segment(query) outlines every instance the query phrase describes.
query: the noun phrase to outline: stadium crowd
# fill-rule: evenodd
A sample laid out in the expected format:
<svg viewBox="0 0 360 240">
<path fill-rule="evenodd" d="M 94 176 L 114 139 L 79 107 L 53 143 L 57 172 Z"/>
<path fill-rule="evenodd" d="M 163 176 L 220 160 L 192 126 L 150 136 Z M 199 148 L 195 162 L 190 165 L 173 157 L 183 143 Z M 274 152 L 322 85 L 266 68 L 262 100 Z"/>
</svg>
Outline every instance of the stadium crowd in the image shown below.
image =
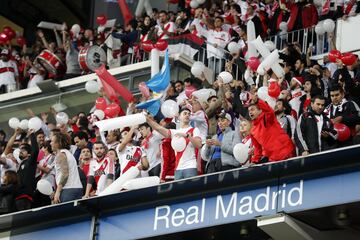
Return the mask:
<svg viewBox="0 0 360 240">
<path fill-rule="evenodd" d="M 358 58 L 350 65 L 345 65 L 340 57 L 333 62 L 326 56 L 321 64 L 310 59 L 311 48 L 306 52 L 302 52 L 298 42 L 288 42 L 280 52 L 280 63 L 285 72 L 285 76 L 278 76 L 270 69 L 261 76 L 249 66 L 245 67 L 250 74 L 245 80 L 244 72 L 237 78 L 226 84 L 220 76 L 213 83 L 203 75 L 172 81 L 166 92 L 166 100 L 175 100 L 180 106 L 177 118 L 166 118 L 160 113 L 155 116 L 147 115 L 145 123 L 129 128 L 123 128 L 101 133 L 93 123 L 100 117 L 93 113 L 81 112 L 74 116 L 65 124 L 49 122 L 49 114 L 58 114 L 53 111 L 41 114 L 42 126 L 39 131 L 17 129 L 12 133 L 0 132 L 1 153 L 1 212 L 6 213 L 98 195 L 133 166 L 142 171 L 138 177 L 159 176 L 161 183 L 204 174 L 287 159 L 360 143 L 360 62 Z M 129 64 L 134 53 L 142 51 L 140 42 L 151 40 L 159 41 L 183 34 L 193 34 L 206 39 L 208 62 L 215 62 L 226 57 L 229 63 L 219 68 L 233 73 L 232 65 L 240 65 L 248 49 L 246 23 L 251 19 L 254 23 L 257 36 L 264 37 L 280 33 L 280 23 L 286 21 L 288 31 L 315 26 L 320 19 L 352 16 L 360 11 L 359 1 L 326 1 L 316 4 L 306 1 L 262 1 L 209 1 L 190 11 L 189 1 L 179 1 L 178 13 L 153 10 L 153 15 L 131 20 L 126 26 L 106 32 L 97 32 L 89 28 L 75 36 L 64 27 L 61 38 L 55 29 L 56 41 L 51 41 L 41 30 L 37 32 L 38 39 L 31 47 L 23 44 L 21 51 L 8 47 L 1 50 L 0 79 L 2 86 L 18 83 L 19 88 L 29 87 L 49 77 L 60 80 L 83 74 L 78 62 L 78 54 L 82 47 L 95 44 L 108 48 L 105 40 L 108 34 L 114 40 L 111 60 L 118 59 L 119 66 Z M 35 59 L 44 48 L 56 54 L 66 63 L 66 69 L 51 76 Z M 272 105 L 259 97 L 258 90 L 264 86 L 275 86 L 276 96 Z M 50 182 L 54 191 L 50 197 L 39 192 L 35 185 L 42 178 Z M 245 161 L 239 161 L 233 149 L 239 142 L 247 146 Z M 186 140 L 185 148 L 180 152 L 174 151 L 171 141 L 176 137 L 182 137 Z M 136 102 L 145 102 L 147 97 L 143 96 L 135 102 L 130 102 L 125 115 L 143 112 L 136 108 Z M 240 47 L 238 52 L 230 55 L 223 50 L 231 42 L 237 42 Z M 200 98 L 198 94 L 201 89 L 212 89 L 206 99 Z M 3 68 L 12 68 L 17 70 L 1 72 Z M 117 38 L 121 44 L 114 44 Z M 135 56 L 141 59 L 141 53 Z M 29 111 L 30 117 L 35 114 Z"/>
</svg>

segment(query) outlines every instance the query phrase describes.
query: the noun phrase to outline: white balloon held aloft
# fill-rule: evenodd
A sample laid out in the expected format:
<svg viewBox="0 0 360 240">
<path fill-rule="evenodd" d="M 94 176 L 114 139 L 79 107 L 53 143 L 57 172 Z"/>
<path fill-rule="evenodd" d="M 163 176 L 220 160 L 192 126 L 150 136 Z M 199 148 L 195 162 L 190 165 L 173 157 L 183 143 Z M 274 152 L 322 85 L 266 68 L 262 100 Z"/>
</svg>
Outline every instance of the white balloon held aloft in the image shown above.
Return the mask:
<svg viewBox="0 0 360 240">
<path fill-rule="evenodd" d="M 233 78 L 232 74 L 226 71 L 224 71 L 220 73 L 219 76 L 223 81 L 224 84 L 230 83 L 233 79 Z"/>
<path fill-rule="evenodd" d="M 268 87 L 262 86 L 264 87 L 260 87 L 257 92 L 258 98 L 264 101 L 269 98 L 268 91 Z"/>
<path fill-rule="evenodd" d="M 85 90 L 89 93 L 97 93 L 99 91 L 100 87 L 97 81 L 93 80 L 90 80 L 86 82 L 85 86 Z"/>
<path fill-rule="evenodd" d="M 28 123 L 28 128 L 34 130 L 34 132 L 38 131 L 41 128 L 42 124 L 42 120 L 38 117 L 34 117 L 30 119 Z"/>
<path fill-rule="evenodd" d="M 315 30 L 316 34 L 320 35 L 324 35 L 325 31 L 323 24 L 325 22 L 321 21 L 315 26 Z"/>
<path fill-rule="evenodd" d="M 273 42 L 269 40 L 270 41 L 267 41 L 264 43 L 265 45 L 269 50 L 269 51 L 273 51 L 276 47 L 274 43 Z"/>
<path fill-rule="evenodd" d="M 27 130 L 28 129 L 28 125 L 29 121 L 27 119 L 23 119 L 23 121 L 22 119 L 19 125 L 20 128 L 24 130 Z"/>
<path fill-rule="evenodd" d="M 178 114 L 179 110 L 179 106 L 175 101 L 171 100 L 166 100 L 161 106 L 161 111 L 164 116 L 164 117 L 168 118 L 172 118 L 176 116 Z"/>
<path fill-rule="evenodd" d="M 198 4 L 197 0 L 192 0 L 190 3 L 190 7 L 195 9 L 196 8 L 199 6 L 199 2 Z"/>
<path fill-rule="evenodd" d="M 279 25 L 279 29 L 285 32 L 288 30 L 288 27 L 286 22 L 281 22 Z"/>
<path fill-rule="evenodd" d="M 10 118 L 8 122 L 8 123 L 10 127 L 10 128 L 14 129 L 18 128 L 20 124 L 20 120 L 18 118 L 12 117 L 14 118 Z"/>
<path fill-rule="evenodd" d="M 64 112 L 60 112 L 56 114 L 56 122 L 59 124 L 67 124 L 69 119 L 68 115 Z"/>
<path fill-rule="evenodd" d="M 326 19 L 325 21 L 324 19 L 323 26 L 324 30 L 328 33 L 332 33 L 334 31 L 335 27 L 335 22 L 331 19 Z"/>
<path fill-rule="evenodd" d="M 203 63 L 199 61 L 198 61 L 194 63 L 193 64 L 191 68 L 191 73 L 196 77 L 202 76 L 201 75 L 204 71 L 205 67 L 204 63 Z"/>
<path fill-rule="evenodd" d="M 174 150 L 174 151 L 179 152 L 183 152 L 186 147 L 186 141 L 184 137 L 180 137 L 177 136 L 173 137 L 171 141 L 171 145 Z"/>
<path fill-rule="evenodd" d="M 102 110 L 98 109 L 96 109 L 93 114 L 100 120 L 103 120 L 105 116 L 105 114 Z"/>
<path fill-rule="evenodd" d="M 239 143 L 235 145 L 233 149 L 233 153 L 236 160 L 242 164 L 246 163 L 247 160 L 249 156 L 249 150 L 248 146 L 242 143 Z"/>
<path fill-rule="evenodd" d="M 75 34 L 76 35 L 80 32 L 81 28 L 79 25 L 80 24 L 74 24 L 71 28 L 71 32 Z"/>
<path fill-rule="evenodd" d="M 37 188 L 39 191 L 40 192 L 45 195 L 51 195 L 53 192 L 53 190 L 52 186 L 50 182 L 44 179 L 40 179 L 42 180 L 39 180 L 37 184 Z"/>
<path fill-rule="evenodd" d="M 231 54 L 235 54 L 239 52 L 240 48 L 239 44 L 238 44 L 235 42 L 231 42 L 227 45 L 229 46 L 227 47 L 229 51 Z"/>
<path fill-rule="evenodd" d="M 194 91 L 192 94 L 192 96 L 197 98 L 197 99 L 200 103 L 207 102 L 208 98 L 212 96 L 216 96 L 216 91 L 213 89 L 199 89 L 201 90 Z"/>
</svg>

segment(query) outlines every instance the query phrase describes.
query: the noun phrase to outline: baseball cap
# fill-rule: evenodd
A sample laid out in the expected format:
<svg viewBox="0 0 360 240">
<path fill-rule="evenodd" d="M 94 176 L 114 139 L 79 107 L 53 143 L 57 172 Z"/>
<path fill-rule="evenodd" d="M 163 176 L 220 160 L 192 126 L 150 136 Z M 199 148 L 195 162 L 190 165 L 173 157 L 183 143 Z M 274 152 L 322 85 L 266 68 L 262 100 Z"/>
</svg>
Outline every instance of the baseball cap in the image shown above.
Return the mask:
<svg viewBox="0 0 360 240">
<path fill-rule="evenodd" d="M 222 112 L 216 117 L 229 120 L 231 123 L 232 119 L 232 118 L 230 114 L 225 112 Z"/>
</svg>

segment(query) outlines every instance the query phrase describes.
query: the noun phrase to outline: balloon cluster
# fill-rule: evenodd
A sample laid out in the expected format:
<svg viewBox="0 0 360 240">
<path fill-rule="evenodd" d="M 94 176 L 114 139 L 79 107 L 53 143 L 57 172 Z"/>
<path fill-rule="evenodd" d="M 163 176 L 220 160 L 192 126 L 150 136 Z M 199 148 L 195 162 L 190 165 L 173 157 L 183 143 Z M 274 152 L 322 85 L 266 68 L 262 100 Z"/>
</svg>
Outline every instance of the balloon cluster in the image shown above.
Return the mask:
<svg viewBox="0 0 360 240">
<path fill-rule="evenodd" d="M 105 99 L 106 98 L 100 97 L 96 99 L 95 106 L 97 110 L 95 110 L 97 117 L 101 120 L 106 117 L 107 118 L 112 118 L 116 117 L 120 114 L 121 110 L 120 106 L 116 103 L 111 103 L 108 105 Z M 101 111 L 103 112 L 100 112 Z"/>
<path fill-rule="evenodd" d="M 39 130 L 42 126 L 42 120 L 38 117 L 33 117 L 30 119 L 29 120 L 25 119 L 24 118 L 21 122 L 18 118 L 14 117 L 9 119 L 8 123 L 10 127 L 10 128 L 15 129 L 20 128 L 23 130 L 31 129 L 35 131 L 35 132 Z"/>
<path fill-rule="evenodd" d="M 342 54 L 339 50 L 331 50 L 328 54 L 329 61 L 332 62 L 336 62 L 338 59 L 342 61 L 343 64 L 350 66 L 354 64 L 356 62 L 357 58 L 353 53 L 346 53 Z"/>
<path fill-rule="evenodd" d="M 326 33 L 324 32 L 331 33 L 334 31 L 335 27 L 335 22 L 331 19 L 327 19 L 323 21 L 321 21 L 315 26 L 315 30 L 316 34 L 320 35 L 324 35 Z"/>
<path fill-rule="evenodd" d="M 156 49 L 160 51 L 162 51 L 166 50 L 168 46 L 168 42 L 160 39 L 155 43 L 149 40 L 142 42 L 141 45 L 144 51 L 147 52 L 151 52 L 152 49 Z"/>
<path fill-rule="evenodd" d="M 3 30 L 0 34 L 0 44 L 6 44 L 10 42 L 8 41 L 10 41 L 16 37 L 16 32 L 10 27 L 9 26 L 5 26 L 3 29 Z"/>
</svg>

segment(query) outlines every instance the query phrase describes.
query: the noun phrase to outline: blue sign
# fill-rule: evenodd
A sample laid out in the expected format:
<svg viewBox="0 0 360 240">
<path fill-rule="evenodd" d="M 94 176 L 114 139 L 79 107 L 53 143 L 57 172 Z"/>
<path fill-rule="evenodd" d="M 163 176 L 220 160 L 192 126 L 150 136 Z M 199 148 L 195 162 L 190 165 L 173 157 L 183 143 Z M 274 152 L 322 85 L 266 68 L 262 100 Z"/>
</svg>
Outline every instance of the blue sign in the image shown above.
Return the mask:
<svg viewBox="0 0 360 240">
<path fill-rule="evenodd" d="M 274 215 L 279 212 L 292 212 L 352 202 L 360 200 L 360 190 L 355 190 L 360 183 L 360 172 L 354 172 L 335 176 L 313 179 L 293 179 L 260 188 L 234 192 L 229 194 L 221 194 L 213 196 L 180 203 L 159 205 L 149 209 L 134 211 L 117 215 L 102 217 L 100 221 L 100 229 L 99 240 L 111 239 L 115 234 L 121 236 L 122 239 L 131 239 L 148 237 L 190 230 L 252 219 L 258 216 Z"/>
</svg>

